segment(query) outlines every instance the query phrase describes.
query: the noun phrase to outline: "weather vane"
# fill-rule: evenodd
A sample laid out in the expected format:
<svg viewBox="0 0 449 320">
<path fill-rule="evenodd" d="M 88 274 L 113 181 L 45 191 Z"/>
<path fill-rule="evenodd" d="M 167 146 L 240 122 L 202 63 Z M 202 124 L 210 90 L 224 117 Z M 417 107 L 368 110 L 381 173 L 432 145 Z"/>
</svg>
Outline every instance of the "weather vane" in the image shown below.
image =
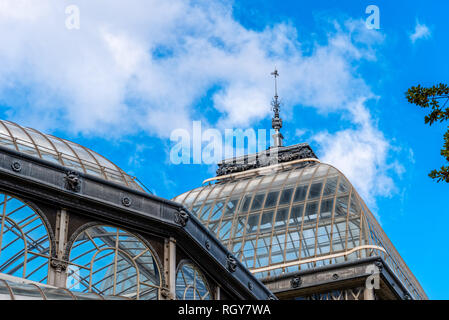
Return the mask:
<svg viewBox="0 0 449 320">
<path fill-rule="evenodd" d="M 273 135 L 274 141 L 274 147 L 281 147 L 282 145 L 282 141 L 283 137 L 281 133 L 280 134 L 280 130 L 282 127 L 282 120 L 279 115 L 280 109 L 280 104 L 278 99 L 277 86 L 277 77 L 279 77 L 279 74 L 276 68 L 275 69 L 275 70 L 270 74 L 274 76 L 275 80 L 275 93 L 274 98 L 271 103 L 272 107 L 272 109 L 274 112 L 274 116 L 272 119 L 272 127 L 275 131 L 275 134 Z"/>
</svg>

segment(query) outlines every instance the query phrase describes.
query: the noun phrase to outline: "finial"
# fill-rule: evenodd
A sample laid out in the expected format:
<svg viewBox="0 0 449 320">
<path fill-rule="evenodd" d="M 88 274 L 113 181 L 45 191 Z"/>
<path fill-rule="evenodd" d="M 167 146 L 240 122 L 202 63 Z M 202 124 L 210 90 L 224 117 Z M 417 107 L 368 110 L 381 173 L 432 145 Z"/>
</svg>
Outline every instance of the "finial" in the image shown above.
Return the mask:
<svg viewBox="0 0 449 320">
<path fill-rule="evenodd" d="M 274 147 L 281 147 L 282 145 L 282 141 L 283 137 L 281 133 L 280 134 L 280 130 L 282 127 L 282 120 L 279 115 L 280 109 L 280 104 L 278 99 L 277 86 L 277 77 L 279 77 L 279 73 L 275 67 L 275 71 L 270 74 L 273 75 L 275 79 L 275 93 L 274 98 L 271 103 L 272 107 L 272 109 L 274 112 L 274 116 L 272 119 L 272 127 L 275 131 L 275 134 L 273 135 L 274 143 Z"/>
<path fill-rule="evenodd" d="M 271 73 L 271 75 L 274 75 L 275 81 L 275 96 L 273 96 L 277 99 L 278 98 L 277 91 L 277 78 L 279 75 L 278 70 L 277 72 L 276 66 L 274 72 Z"/>
</svg>

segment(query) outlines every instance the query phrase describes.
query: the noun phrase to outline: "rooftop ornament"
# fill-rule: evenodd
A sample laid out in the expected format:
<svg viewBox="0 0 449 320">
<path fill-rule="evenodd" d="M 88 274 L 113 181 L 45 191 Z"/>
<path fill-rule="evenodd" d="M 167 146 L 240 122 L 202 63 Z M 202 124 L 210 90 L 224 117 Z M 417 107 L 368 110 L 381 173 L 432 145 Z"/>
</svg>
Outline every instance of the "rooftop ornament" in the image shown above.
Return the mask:
<svg viewBox="0 0 449 320">
<path fill-rule="evenodd" d="M 282 147 L 283 135 L 279 132 L 282 127 L 282 119 L 281 119 L 279 114 L 280 110 L 280 103 L 278 99 L 277 86 L 277 77 L 280 75 L 275 67 L 275 70 L 270 74 L 274 76 L 275 82 L 275 94 L 273 99 L 271 103 L 272 107 L 272 111 L 274 112 L 274 116 L 272 119 L 272 127 L 275 131 L 275 132 L 274 136 L 273 134 L 274 144 L 273 148 Z"/>
</svg>

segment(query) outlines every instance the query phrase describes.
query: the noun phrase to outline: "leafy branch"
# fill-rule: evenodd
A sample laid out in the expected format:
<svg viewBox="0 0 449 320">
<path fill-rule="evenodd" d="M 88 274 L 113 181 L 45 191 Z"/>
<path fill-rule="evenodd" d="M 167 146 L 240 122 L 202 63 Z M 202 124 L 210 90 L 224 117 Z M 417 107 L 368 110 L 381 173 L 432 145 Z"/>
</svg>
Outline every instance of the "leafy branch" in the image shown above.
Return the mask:
<svg viewBox="0 0 449 320">
<path fill-rule="evenodd" d="M 425 116 L 425 123 L 431 125 L 436 122 L 441 122 L 449 120 L 449 105 L 447 108 L 446 106 L 449 100 L 449 88 L 446 84 L 440 83 L 439 85 L 426 88 L 420 85 L 411 87 L 406 93 L 406 97 L 408 102 L 419 106 L 423 108 L 431 108 L 431 112 Z M 435 179 L 439 182 L 444 181 L 449 183 L 449 166 L 443 166 L 438 170 L 433 170 L 429 173 L 429 177 Z M 446 160 L 449 164 L 449 125 L 444 137 L 444 143 L 440 153 Z M 440 102 L 443 102 L 442 106 Z"/>
</svg>

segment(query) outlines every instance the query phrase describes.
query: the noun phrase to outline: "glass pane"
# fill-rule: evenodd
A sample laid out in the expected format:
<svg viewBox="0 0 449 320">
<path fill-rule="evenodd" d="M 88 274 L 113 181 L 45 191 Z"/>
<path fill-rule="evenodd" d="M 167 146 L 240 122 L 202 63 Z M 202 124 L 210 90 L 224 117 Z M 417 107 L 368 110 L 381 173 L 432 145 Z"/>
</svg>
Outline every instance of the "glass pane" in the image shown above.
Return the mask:
<svg viewBox="0 0 449 320">
<path fill-rule="evenodd" d="M 348 193 L 350 188 L 350 185 L 346 178 L 343 176 L 340 177 L 339 188 L 339 193 Z"/>
<path fill-rule="evenodd" d="M 47 298 L 47 300 L 73 300 L 73 297 L 69 294 L 71 293 L 67 292 L 64 290 L 53 288 L 48 288 L 45 287 L 41 288 Z"/>
<path fill-rule="evenodd" d="M 45 136 L 50 140 L 57 150 L 57 151 L 62 153 L 68 156 L 76 159 L 76 157 L 72 150 L 62 141 L 52 136 L 48 135 Z"/>
<path fill-rule="evenodd" d="M 235 226 L 234 234 L 234 238 L 237 238 L 242 236 L 246 221 L 247 216 L 242 216 L 244 217 L 239 217 L 237 218 L 237 222 Z"/>
<path fill-rule="evenodd" d="M 300 185 L 302 186 L 298 186 L 296 189 L 294 197 L 294 202 L 304 201 L 307 193 L 308 185 Z"/>
<path fill-rule="evenodd" d="M 7 281 L 8 284 L 12 291 L 13 291 L 14 297 L 17 300 L 43 300 L 43 298 L 39 290 L 36 286 L 29 284 L 16 283 L 11 281 Z"/>
<path fill-rule="evenodd" d="M 227 204 L 226 207 L 225 213 L 224 214 L 225 216 L 229 216 L 234 214 L 236 210 L 236 208 L 238 204 L 239 199 L 238 198 L 236 199 L 230 199 Z"/>
<path fill-rule="evenodd" d="M 12 140 L 9 135 L 0 134 L 0 145 L 7 148 L 13 149 L 15 150 L 16 148 Z M 0 127 L 1 129 L 1 125 Z"/>
<path fill-rule="evenodd" d="M 314 175 L 314 179 L 317 179 L 326 175 L 330 167 L 326 164 L 323 164 L 321 163 L 316 171 Z"/>
<path fill-rule="evenodd" d="M 273 191 L 268 193 L 264 208 L 270 208 L 274 207 L 277 203 L 278 195 L 279 195 L 279 191 Z"/>
<path fill-rule="evenodd" d="M 257 213 L 249 215 L 247 224 L 246 229 L 246 234 L 256 233 L 257 231 L 260 215 L 260 213 Z"/>
<path fill-rule="evenodd" d="M 268 232 L 269 233 L 271 233 L 273 218 L 273 211 L 267 211 L 269 212 L 264 212 L 262 215 L 260 226 L 260 230 L 259 232 L 260 234 Z"/>
<path fill-rule="evenodd" d="M 291 231 L 287 234 L 286 251 L 286 261 L 290 261 L 299 259 L 299 232 L 295 230 L 296 231 Z"/>
<path fill-rule="evenodd" d="M 220 219 L 222 215 L 222 210 L 224 206 L 224 201 L 226 200 L 217 201 L 214 207 L 211 211 L 210 214 L 209 221 L 215 221 Z"/>
<path fill-rule="evenodd" d="M 347 196 L 341 196 L 337 198 L 337 200 L 335 214 L 336 218 L 338 216 L 346 216 L 348 211 L 347 212 L 348 207 L 348 203 L 349 197 Z"/>
<path fill-rule="evenodd" d="M 318 255 L 322 254 L 326 254 L 330 252 L 330 226 L 322 226 L 318 228 L 317 241 L 317 253 Z"/>
<path fill-rule="evenodd" d="M 8 128 L 11 133 L 12 136 L 18 140 L 18 143 L 26 143 L 32 145 L 32 142 L 26 133 L 20 128 L 15 124 L 4 121 L 3 124 Z"/>
<path fill-rule="evenodd" d="M 87 163 L 88 164 L 98 166 L 98 165 L 93 157 L 83 148 L 77 144 L 69 141 L 66 141 L 82 161 Z"/>
<path fill-rule="evenodd" d="M 240 212 L 243 213 L 248 211 L 251 200 L 252 195 L 251 194 L 247 194 L 242 201 L 241 208 L 240 207 Z"/>
<path fill-rule="evenodd" d="M 313 228 L 311 229 L 307 229 L 303 230 L 302 246 L 301 251 L 301 257 L 303 258 L 307 257 L 311 257 L 315 255 L 315 229 Z"/>
<path fill-rule="evenodd" d="M 279 208 L 276 213 L 275 220 L 274 228 L 277 230 L 281 230 L 285 229 L 287 225 L 288 215 L 289 208 L 287 207 L 283 207 L 285 208 Z"/>
<path fill-rule="evenodd" d="M 222 222 L 222 225 L 220 229 L 220 233 L 219 238 L 223 240 L 225 240 L 229 239 L 230 231 L 230 229 L 232 225 L 232 220 L 227 220 Z"/>
<path fill-rule="evenodd" d="M 340 222 L 338 223 L 334 223 L 332 230 L 332 249 L 335 253 L 336 252 L 344 250 L 345 246 L 345 241 L 346 223 L 344 222 Z"/>
<path fill-rule="evenodd" d="M 160 284 L 160 276 L 157 264 L 149 248 L 139 239 L 133 235 L 123 230 L 106 226 L 94 226 L 86 230 L 76 238 L 72 246 L 69 263 L 75 264 L 69 266 L 67 282 L 67 288 L 79 292 L 95 292 L 102 295 L 116 295 L 125 296 L 132 299 L 154 299 L 157 291 L 151 290 L 152 294 L 148 293 L 148 286 L 158 288 Z M 139 281 L 136 277 L 139 272 Z M 139 293 L 145 293 L 141 297 Z"/>
<path fill-rule="evenodd" d="M 281 194 L 280 200 L 279 201 L 279 205 L 289 204 L 290 203 L 293 192 L 293 188 L 287 188 L 289 189 L 284 189 Z"/>
<path fill-rule="evenodd" d="M 310 188 L 309 195 L 308 199 L 310 200 L 319 198 L 321 194 L 322 184 L 323 186 L 322 182 L 317 182 L 319 183 L 313 183 Z"/>
<path fill-rule="evenodd" d="M 299 228 L 301 224 L 303 214 L 303 210 L 304 206 L 301 204 L 302 205 L 297 205 L 293 206 L 290 215 L 289 224 L 289 228 L 296 226 Z"/>
<path fill-rule="evenodd" d="M 304 220 L 307 222 L 313 221 L 317 219 L 318 202 L 316 201 L 313 202 L 309 202 L 307 203 L 306 208 Z"/>
<path fill-rule="evenodd" d="M 9 290 L 7 286 L 6 285 L 5 281 L 0 279 L 0 300 L 12 300 L 12 298 Z"/>
<path fill-rule="evenodd" d="M 320 210 L 320 223 L 322 220 L 329 219 L 330 219 L 332 215 L 332 211 L 334 199 L 332 198 L 330 199 L 328 199 L 322 200 Z"/>
<path fill-rule="evenodd" d="M 256 210 L 261 209 L 265 197 L 265 193 L 261 194 L 259 194 L 254 197 L 251 208 L 251 211 L 255 211 Z"/>
<path fill-rule="evenodd" d="M 0 273 L 8 274 L 14 276 L 31 280 L 37 282 L 47 283 L 48 267 L 50 252 L 50 240 L 47 229 L 41 217 L 30 207 L 18 199 L 0 193 L 0 226 L 0 243 L 1 247 L 0 256 Z"/>
<path fill-rule="evenodd" d="M 257 240 L 256 259 L 256 261 L 255 268 L 267 266 L 268 264 L 270 240 L 272 238 L 269 236 L 265 236 L 267 237 L 262 237 Z"/>
<path fill-rule="evenodd" d="M 337 185 L 338 177 L 328 177 L 326 184 L 323 191 L 323 197 L 329 196 L 335 194 Z"/>
<path fill-rule="evenodd" d="M 275 264 L 283 262 L 284 245 L 285 241 L 285 235 L 283 232 L 282 234 L 274 235 L 272 240 L 271 251 L 271 264 Z"/>
<path fill-rule="evenodd" d="M 187 207 L 189 208 L 191 207 L 193 202 L 199 193 L 203 189 L 199 188 L 189 192 L 191 193 L 187 195 L 186 199 L 185 199 L 183 204 Z"/>
<path fill-rule="evenodd" d="M 210 214 L 211 204 L 212 206 L 213 202 L 212 200 L 208 200 L 200 210 L 199 208 L 200 212 L 196 215 L 200 218 L 201 221 L 207 221 L 208 218 Z M 194 212 L 196 212 L 195 210 Z"/>
<path fill-rule="evenodd" d="M 176 276 L 176 298 L 180 300 L 208 300 L 213 299 L 209 290 L 205 279 L 201 272 L 191 263 L 185 263 L 179 269 Z"/>
<path fill-rule="evenodd" d="M 117 167 L 115 165 L 105 158 L 97 153 L 91 150 L 89 150 L 100 164 L 102 166 L 111 170 L 116 171 L 117 171 Z"/>
</svg>

